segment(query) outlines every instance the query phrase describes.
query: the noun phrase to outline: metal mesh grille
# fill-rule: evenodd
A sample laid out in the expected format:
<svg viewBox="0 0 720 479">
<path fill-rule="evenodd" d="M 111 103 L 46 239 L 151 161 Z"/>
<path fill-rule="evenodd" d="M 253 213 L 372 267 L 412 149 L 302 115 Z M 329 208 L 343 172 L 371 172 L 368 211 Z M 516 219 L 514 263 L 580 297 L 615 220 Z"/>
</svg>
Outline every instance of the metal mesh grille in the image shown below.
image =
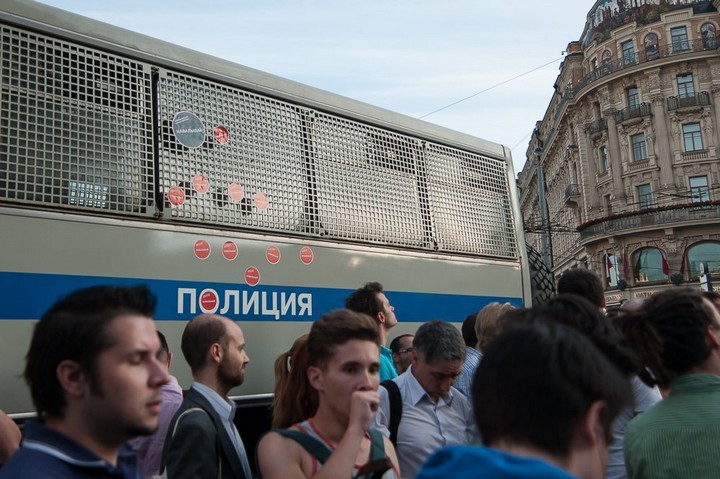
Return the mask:
<svg viewBox="0 0 720 479">
<path fill-rule="evenodd" d="M 50 204 L 69 208 L 98 209 L 128 213 L 147 213 L 153 187 L 151 93 L 149 68 L 144 65 L 104 53 L 13 28 L 0 27 L 0 198 L 17 202 Z"/>
<path fill-rule="evenodd" d="M 154 214 L 153 201 L 162 196 L 164 215 L 185 221 L 325 236 L 343 240 L 515 258 L 517 253 L 505 162 L 450 148 L 346 119 L 180 73 L 157 69 L 158 125 L 152 122 L 152 66 L 12 27 L 0 27 L 0 200 L 122 213 Z"/>
<path fill-rule="evenodd" d="M 163 72 L 158 85 L 161 136 L 160 161 L 160 187 L 170 216 L 182 220 L 237 225 L 283 231 L 309 231 L 309 221 L 304 214 L 304 207 L 308 199 L 308 171 L 306 159 L 305 114 L 298 107 L 240 90 L 171 72 Z M 199 147 L 191 148 L 183 145 L 173 129 L 175 115 L 188 111 L 202 121 L 206 136 Z M 171 207 L 167 194 L 175 187 L 181 189 L 185 196 L 184 201 Z M 206 188 L 197 182 L 206 178 Z"/>
<path fill-rule="evenodd" d="M 417 166 L 420 156 L 419 141 L 350 121 L 318 113 L 313 130 L 313 143 L 316 162 L 318 213 L 319 222 L 326 234 L 332 237 L 414 247 L 428 246 L 429 218 L 424 225 L 421 210 Z"/>
<path fill-rule="evenodd" d="M 428 191 L 431 215 L 433 219 L 439 250 L 475 253 L 503 257 L 517 257 L 517 249 L 513 224 L 513 215 L 507 185 L 507 166 L 505 162 L 429 143 L 426 150 L 427 164 Z"/>
</svg>

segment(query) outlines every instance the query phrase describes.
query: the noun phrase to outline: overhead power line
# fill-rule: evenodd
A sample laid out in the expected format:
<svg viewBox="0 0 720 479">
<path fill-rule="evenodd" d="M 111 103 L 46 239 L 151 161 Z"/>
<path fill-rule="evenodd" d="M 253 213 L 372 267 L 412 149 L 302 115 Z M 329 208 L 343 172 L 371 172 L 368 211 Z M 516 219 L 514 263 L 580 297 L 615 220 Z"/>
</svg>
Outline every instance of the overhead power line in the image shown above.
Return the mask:
<svg viewBox="0 0 720 479">
<path fill-rule="evenodd" d="M 516 76 L 511 78 L 489 87 L 483 90 L 461 99 L 433 111 L 422 116 L 418 117 L 418 119 L 422 119 L 441 111 L 456 105 L 467 100 L 486 92 L 505 84 L 538 70 L 558 61 L 564 57 L 560 57 L 551 61 L 520 74 Z"/>
</svg>

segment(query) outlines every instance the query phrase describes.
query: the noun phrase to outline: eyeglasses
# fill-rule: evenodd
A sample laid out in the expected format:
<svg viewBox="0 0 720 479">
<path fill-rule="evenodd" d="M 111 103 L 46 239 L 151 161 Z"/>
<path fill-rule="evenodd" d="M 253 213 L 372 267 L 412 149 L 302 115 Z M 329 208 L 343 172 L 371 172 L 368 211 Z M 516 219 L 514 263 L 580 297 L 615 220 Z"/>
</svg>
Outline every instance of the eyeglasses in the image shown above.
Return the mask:
<svg viewBox="0 0 720 479">
<path fill-rule="evenodd" d="M 407 348 L 398 350 L 398 353 L 401 354 L 408 353 L 414 351 L 415 348 L 414 347 L 411 347 Z"/>
</svg>

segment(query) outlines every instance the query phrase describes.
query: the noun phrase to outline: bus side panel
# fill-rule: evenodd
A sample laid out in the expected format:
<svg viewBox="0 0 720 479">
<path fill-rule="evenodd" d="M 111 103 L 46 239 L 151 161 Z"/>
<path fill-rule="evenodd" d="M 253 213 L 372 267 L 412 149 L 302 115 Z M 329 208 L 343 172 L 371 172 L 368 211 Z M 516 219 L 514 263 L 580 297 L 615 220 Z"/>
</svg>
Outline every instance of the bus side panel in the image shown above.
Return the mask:
<svg viewBox="0 0 720 479">
<path fill-rule="evenodd" d="M 172 225 L 159 227 L 136 221 L 99 219 L 59 213 L 36 213 L 30 216 L 27 211 L 7 209 L 0 213 L 0 242 L 4 247 L 0 260 L 0 300 L 4 306 L 0 319 L 0 380 L 4 386 L 0 398 L 0 407 L 13 413 L 32 409 L 21 375 L 34 321 L 57 299 L 75 289 L 97 284 L 147 284 L 158 296 L 157 327 L 166 334 L 176 358 L 171 369 L 185 388 L 191 383 L 189 369 L 182 359 L 179 346 L 185 322 L 200 312 L 220 313 L 240 322 L 245 332 L 251 361 L 245 383 L 232 394 L 257 394 L 273 392 L 273 360 L 288 348 L 296 337 L 309 331 L 309 323 L 327 311 L 343 307 L 346 295 L 369 280 L 382 282 L 401 322 L 391 335 L 414 331 L 420 323 L 435 318 L 458 322 L 493 300 L 523 306 L 521 269 L 518 263 L 476 260 L 454 256 L 441 256 L 263 236 L 248 236 L 226 231 Z"/>
</svg>

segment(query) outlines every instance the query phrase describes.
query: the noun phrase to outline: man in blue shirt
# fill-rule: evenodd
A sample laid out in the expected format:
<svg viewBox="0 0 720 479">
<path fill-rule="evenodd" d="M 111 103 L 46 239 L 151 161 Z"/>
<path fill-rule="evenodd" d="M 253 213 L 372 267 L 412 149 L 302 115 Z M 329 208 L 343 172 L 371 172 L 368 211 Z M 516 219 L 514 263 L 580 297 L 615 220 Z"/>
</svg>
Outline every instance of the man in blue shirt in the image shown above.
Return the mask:
<svg viewBox="0 0 720 479">
<path fill-rule="evenodd" d="M 398 323 L 394 312 L 394 308 L 386 296 L 383 291 L 383 286 L 377 282 L 369 282 L 351 294 L 345 301 L 346 308 L 356 312 L 365 313 L 375 320 L 377 324 L 381 339 L 380 352 L 380 378 L 381 382 L 398 376 L 394 363 L 391 349 L 384 346 L 387 342 L 390 330 Z"/>
<path fill-rule="evenodd" d="M 26 424 L 23 444 L 0 471 L 0 478 L 99 478 L 140 479 L 135 454 L 124 444 L 132 437 L 150 434 L 157 428 L 162 397 L 161 388 L 168 380 L 167 368 L 157 359 L 160 344 L 152 318 L 156 301 L 146 287 L 97 286 L 77 291 L 60 300 L 47 311 L 36 325 L 28 353 L 24 375 L 40 419 Z"/>
</svg>

